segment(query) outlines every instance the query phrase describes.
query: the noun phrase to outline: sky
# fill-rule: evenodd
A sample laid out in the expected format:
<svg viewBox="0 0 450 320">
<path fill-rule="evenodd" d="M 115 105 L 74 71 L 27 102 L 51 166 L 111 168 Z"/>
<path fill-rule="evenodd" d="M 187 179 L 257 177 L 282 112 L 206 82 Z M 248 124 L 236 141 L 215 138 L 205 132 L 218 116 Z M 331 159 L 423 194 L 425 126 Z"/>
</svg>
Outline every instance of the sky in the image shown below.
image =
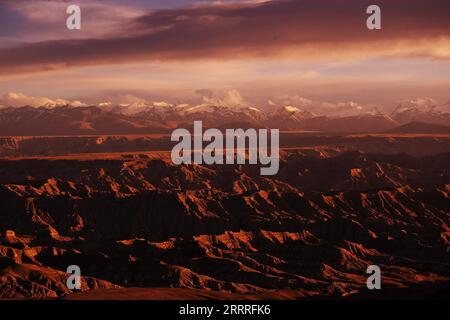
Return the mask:
<svg viewBox="0 0 450 320">
<path fill-rule="evenodd" d="M 33 100 L 58 99 L 77 100 L 89 103 L 158 100 L 180 103 L 197 99 L 204 91 L 225 95 L 229 92 L 239 92 L 240 97 L 255 105 L 300 104 L 305 101 L 318 101 L 335 105 L 348 104 L 389 111 L 400 101 L 417 98 L 431 99 L 440 103 L 450 102 L 450 18 L 450 0 L 380 0 L 382 30 L 368 30 L 366 26 L 366 8 L 375 2 L 363 0 L 302 0 L 240 1 L 145 0 L 78 1 L 0 0 L 0 105 L 18 105 Z M 82 30 L 66 30 L 66 7 L 71 4 L 79 4 L 82 14 Z"/>
</svg>

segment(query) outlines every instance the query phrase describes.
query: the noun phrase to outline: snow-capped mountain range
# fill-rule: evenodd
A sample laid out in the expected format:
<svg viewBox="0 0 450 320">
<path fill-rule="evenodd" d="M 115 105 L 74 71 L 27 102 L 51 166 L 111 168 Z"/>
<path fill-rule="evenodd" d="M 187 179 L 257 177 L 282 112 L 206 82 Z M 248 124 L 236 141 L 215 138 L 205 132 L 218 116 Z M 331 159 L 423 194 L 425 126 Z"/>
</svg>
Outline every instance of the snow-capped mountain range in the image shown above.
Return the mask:
<svg viewBox="0 0 450 320">
<path fill-rule="evenodd" d="M 9 135 L 110 134 L 136 134 L 162 132 L 168 132 L 174 128 L 192 126 L 193 121 L 202 120 L 204 127 L 216 127 L 243 128 L 248 127 L 263 128 L 278 128 L 282 130 L 295 130 L 333 132 L 384 132 L 409 123 L 425 123 L 433 125 L 450 126 L 450 103 L 437 106 L 432 99 L 416 99 L 400 103 L 389 116 L 374 109 L 363 110 L 359 113 L 348 113 L 349 108 L 345 105 L 345 111 L 342 116 L 317 114 L 292 105 L 280 106 L 270 111 L 263 111 L 255 106 L 244 103 L 237 97 L 232 97 L 226 100 L 205 99 L 201 104 L 172 104 L 165 102 L 135 102 L 126 104 L 100 103 L 95 106 L 86 106 L 78 102 L 61 105 L 62 100 L 54 104 L 50 101 L 39 107 L 3 107 L 0 111 L 0 135 Z M 350 106 L 351 110 L 358 110 L 358 107 Z M 427 125 L 427 131 L 432 130 Z"/>
<path fill-rule="evenodd" d="M 398 122 L 403 124 L 411 122 L 421 122 L 437 124 L 444 125 L 450 125 L 450 101 L 443 105 L 437 105 L 434 100 L 430 99 L 413 99 L 415 100 L 406 101 L 399 104 L 394 110 L 391 115 L 392 118 Z"/>
</svg>

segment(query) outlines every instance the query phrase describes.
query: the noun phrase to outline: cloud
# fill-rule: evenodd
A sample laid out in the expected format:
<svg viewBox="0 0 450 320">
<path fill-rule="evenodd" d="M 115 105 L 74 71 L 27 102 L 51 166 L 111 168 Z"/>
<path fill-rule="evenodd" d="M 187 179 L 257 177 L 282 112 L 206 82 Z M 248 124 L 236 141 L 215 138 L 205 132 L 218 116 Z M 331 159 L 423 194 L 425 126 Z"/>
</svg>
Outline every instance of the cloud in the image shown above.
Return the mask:
<svg viewBox="0 0 450 320">
<path fill-rule="evenodd" d="M 294 59 L 316 59 L 322 57 L 345 59 L 380 56 L 431 57 L 437 59 L 450 59 L 450 24 L 448 18 L 450 2 L 446 0 L 381 0 L 377 2 L 382 9 L 382 31 L 368 31 L 365 25 L 367 16 L 365 11 L 370 2 L 357 0 L 276 0 L 266 2 L 222 3 L 159 11 L 133 18 L 125 24 L 126 36 L 122 32 L 115 37 L 70 40 L 46 41 L 0 50 L 0 74 L 19 72 L 41 71 L 78 66 L 149 61 L 218 59 L 236 59 L 278 57 Z"/>
<path fill-rule="evenodd" d="M 285 95 L 283 96 L 275 97 L 269 100 L 268 104 L 275 108 L 279 107 L 290 106 L 307 111 L 312 112 L 313 114 L 331 117 L 340 117 L 353 116 L 361 114 L 379 114 L 380 112 L 376 106 L 370 105 L 364 105 L 354 101 L 332 102 L 311 100 L 307 98 L 296 95 L 293 96 Z"/>
<path fill-rule="evenodd" d="M 67 29 L 66 24 L 67 15 L 66 10 L 69 4 L 63 1 L 34 0 L 36 1 L 7 1 L 5 4 L 9 13 L 10 24 L 19 23 L 20 27 L 14 32 L 15 36 L 22 42 L 39 42 L 52 40 L 118 37 L 127 31 L 126 24 L 136 18 L 147 12 L 141 8 L 136 8 L 128 6 L 91 1 L 80 0 L 76 3 L 82 7 L 82 31 L 74 32 Z M 8 23 L 4 21 L 3 24 Z"/>
<path fill-rule="evenodd" d="M 130 94 L 124 94 L 126 95 L 121 95 L 115 98 L 117 104 L 126 105 L 143 105 L 148 104 L 147 100 Z"/>
<path fill-rule="evenodd" d="M 345 102 L 331 103 L 327 102 L 323 102 L 316 106 L 315 105 L 316 112 L 327 116 L 334 117 L 340 117 L 353 116 L 361 114 L 372 114 L 370 115 L 381 114 L 378 108 L 374 106 L 366 105 L 362 105 L 354 101 L 347 101 Z"/>
<path fill-rule="evenodd" d="M 220 91 L 214 92 L 210 90 L 202 89 L 195 92 L 200 95 L 201 95 L 203 103 L 209 105 L 221 106 L 238 108 L 241 107 L 250 107 L 252 103 L 250 103 L 243 98 L 239 91 L 235 90 Z"/>
<path fill-rule="evenodd" d="M 75 107 L 85 106 L 87 105 L 79 101 L 71 101 L 63 99 L 53 99 L 45 97 L 38 97 L 28 96 L 22 93 L 11 92 L 4 95 L 2 99 L 0 99 L 0 105 L 7 107 L 20 107 L 24 106 L 39 107 L 43 106 L 52 107 L 68 105 Z"/>
</svg>

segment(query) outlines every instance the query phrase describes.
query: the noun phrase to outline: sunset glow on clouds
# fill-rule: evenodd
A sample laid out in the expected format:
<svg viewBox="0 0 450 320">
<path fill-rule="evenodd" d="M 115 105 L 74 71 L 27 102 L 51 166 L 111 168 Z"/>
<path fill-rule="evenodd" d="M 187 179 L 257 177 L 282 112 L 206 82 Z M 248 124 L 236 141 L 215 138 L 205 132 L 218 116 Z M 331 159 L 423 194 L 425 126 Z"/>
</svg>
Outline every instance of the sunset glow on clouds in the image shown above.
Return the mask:
<svg viewBox="0 0 450 320">
<path fill-rule="evenodd" d="M 197 89 L 226 90 L 236 89 L 254 103 L 265 102 L 273 96 L 294 95 L 325 101 L 359 101 L 365 104 L 379 104 L 381 108 L 389 108 L 395 101 L 418 96 L 429 96 L 440 101 L 448 101 L 450 65 L 450 3 L 444 0 L 380 1 L 376 2 L 382 9 L 382 31 L 369 31 L 365 25 L 367 15 L 365 11 L 371 1 L 351 0 L 276 0 L 272 1 L 119 1 L 79 2 L 83 12 L 83 27 L 81 31 L 70 31 L 65 28 L 67 2 L 53 1 L 0 1 L 0 96 L 10 92 L 24 92 L 29 95 L 95 102 L 129 92 L 144 98 L 160 98 L 178 100 L 193 98 Z"/>
</svg>

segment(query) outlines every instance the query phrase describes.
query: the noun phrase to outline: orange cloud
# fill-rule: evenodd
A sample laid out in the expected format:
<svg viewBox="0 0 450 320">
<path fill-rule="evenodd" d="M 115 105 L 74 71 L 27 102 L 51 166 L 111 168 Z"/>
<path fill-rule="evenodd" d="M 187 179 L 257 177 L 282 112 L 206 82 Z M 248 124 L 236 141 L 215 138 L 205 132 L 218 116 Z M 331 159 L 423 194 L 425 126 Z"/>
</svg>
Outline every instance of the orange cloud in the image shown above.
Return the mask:
<svg viewBox="0 0 450 320">
<path fill-rule="evenodd" d="M 401 0 L 395 1 L 381 0 L 377 3 L 382 9 L 382 31 L 368 31 L 365 25 L 366 17 L 365 11 L 371 1 L 349 0 L 280 0 L 257 3 L 204 5 L 187 8 L 157 11 L 132 20 L 126 27 L 131 29 L 129 36 L 113 38 L 51 41 L 30 44 L 0 51 L 0 74 L 49 70 L 78 66 L 149 61 L 215 59 L 266 57 L 278 57 L 300 59 L 308 59 L 317 57 L 350 58 L 357 56 L 367 57 L 380 56 L 421 56 L 443 59 L 450 59 L 450 23 L 448 17 L 450 2 L 445 0 Z"/>
</svg>

